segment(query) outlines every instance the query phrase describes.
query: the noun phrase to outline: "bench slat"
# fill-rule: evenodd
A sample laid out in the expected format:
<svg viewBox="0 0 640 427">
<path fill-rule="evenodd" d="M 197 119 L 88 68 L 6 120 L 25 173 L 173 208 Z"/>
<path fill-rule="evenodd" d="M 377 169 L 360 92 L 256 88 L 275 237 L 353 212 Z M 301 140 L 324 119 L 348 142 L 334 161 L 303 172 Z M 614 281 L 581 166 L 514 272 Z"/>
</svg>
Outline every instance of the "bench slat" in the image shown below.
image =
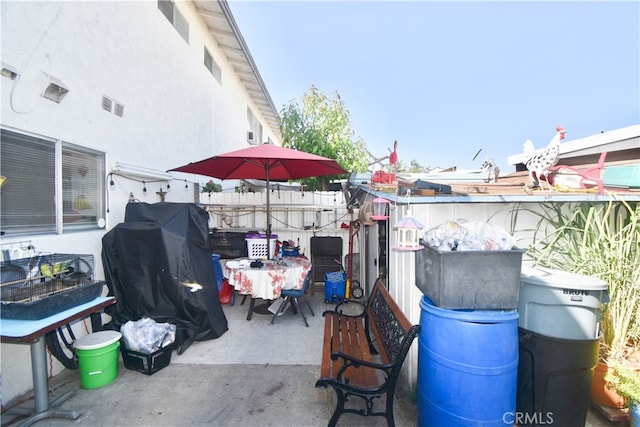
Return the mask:
<svg viewBox="0 0 640 427">
<path fill-rule="evenodd" d="M 361 318 L 339 317 L 341 340 L 341 346 L 340 351 L 353 357 L 365 361 L 372 361 L 367 340 L 365 334 L 363 319 Z M 355 368 L 351 367 L 343 374 L 343 378 L 350 384 L 365 388 L 371 388 L 377 386 L 377 381 L 374 370 L 364 367 Z M 334 375 L 338 374 L 335 371 Z"/>
<path fill-rule="evenodd" d="M 321 374 L 320 372 L 321 378 L 325 378 L 332 377 L 331 369 L 332 365 L 330 357 L 332 349 L 332 325 L 333 323 L 330 319 L 331 315 L 325 315 L 325 321 L 324 338 L 322 355 Z"/>
</svg>

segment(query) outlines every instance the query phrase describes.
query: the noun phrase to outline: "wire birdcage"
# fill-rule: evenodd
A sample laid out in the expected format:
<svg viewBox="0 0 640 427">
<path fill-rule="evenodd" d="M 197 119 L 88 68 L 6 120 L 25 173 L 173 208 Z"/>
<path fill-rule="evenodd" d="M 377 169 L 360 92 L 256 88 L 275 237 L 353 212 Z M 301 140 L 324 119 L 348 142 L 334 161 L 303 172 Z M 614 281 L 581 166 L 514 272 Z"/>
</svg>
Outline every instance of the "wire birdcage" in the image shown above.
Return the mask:
<svg viewBox="0 0 640 427">
<path fill-rule="evenodd" d="M 98 296 L 102 289 L 102 283 L 95 283 L 93 276 L 93 255 L 65 254 L 39 254 L 31 257 L 5 261 L 0 262 L 0 301 L 2 305 L 0 314 L 4 318 L 23 318 L 30 319 L 46 317 L 54 313 L 88 301 Z"/>
</svg>

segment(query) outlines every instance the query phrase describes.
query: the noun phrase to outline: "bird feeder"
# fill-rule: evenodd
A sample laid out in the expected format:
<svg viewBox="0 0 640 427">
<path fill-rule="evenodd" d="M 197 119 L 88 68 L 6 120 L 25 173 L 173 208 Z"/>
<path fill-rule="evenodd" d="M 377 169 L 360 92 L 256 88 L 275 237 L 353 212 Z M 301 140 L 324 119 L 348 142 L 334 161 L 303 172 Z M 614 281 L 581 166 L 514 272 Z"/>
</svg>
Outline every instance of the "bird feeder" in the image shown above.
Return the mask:
<svg viewBox="0 0 640 427">
<path fill-rule="evenodd" d="M 422 249 L 425 247 L 419 244 L 419 233 L 423 226 L 417 219 L 411 216 L 410 196 L 411 192 L 407 189 L 408 206 L 406 215 L 398 222 L 394 225 L 393 229 L 397 231 L 397 244 L 393 246 L 393 249 L 404 251 L 413 251 Z"/>
<path fill-rule="evenodd" d="M 408 210 L 406 215 L 394 225 L 393 229 L 397 231 L 397 244 L 393 246 L 393 249 L 404 251 L 413 251 L 422 249 L 425 247 L 419 244 L 419 237 L 420 231 L 424 226 L 415 218 L 411 216 L 410 210 Z"/>
<path fill-rule="evenodd" d="M 383 198 L 379 197 L 373 200 L 373 205 L 374 213 L 371 217 L 372 220 L 379 221 L 385 221 L 388 217 L 387 212 L 387 208 L 390 202 Z"/>
</svg>

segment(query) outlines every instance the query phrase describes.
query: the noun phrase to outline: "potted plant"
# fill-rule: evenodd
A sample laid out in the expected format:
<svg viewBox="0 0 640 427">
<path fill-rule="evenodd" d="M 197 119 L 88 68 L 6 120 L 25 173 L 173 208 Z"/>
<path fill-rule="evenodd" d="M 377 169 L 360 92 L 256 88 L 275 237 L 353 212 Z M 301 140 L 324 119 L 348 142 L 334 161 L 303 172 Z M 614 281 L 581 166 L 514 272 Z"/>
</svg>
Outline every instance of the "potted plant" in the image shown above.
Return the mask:
<svg viewBox="0 0 640 427">
<path fill-rule="evenodd" d="M 631 368 L 630 366 L 619 364 L 613 367 L 605 376 L 608 386 L 615 389 L 617 393 L 624 397 L 629 408 L 631 421 L 631 427 L 640 427 L 640 370 Z"/>
<path fill-rule="evenodd" d="M 539 210 L 525 209 L 537 217 L 537 224 L 533 230 L 526 230 L 532 233 L 532 241 L 526 254 L 539 266 L 562 270 L 587 276 L 594 276 L 608 283 L 609 302 L 604 304 L 600 319 L 600 329 L 602 336 L 599 358 L 601 362 L 595 371 L 591 397 L 603 405 L 620 407 L 625 401 L 620 397 L 600 396 L 596 390 L 602 390 L 604 394 L 612 394 L 605 386 L 604 377 L 607 370 L 606 365 L 622 364 L 634 350 L 640 348 L 640 271 L 637 267 L 640 263 L 640 204 L 632 205 L 623 201 L 611 200 L 607 203 L 586 203 L 572 204 L 544 203 L 539 205 Z"/>
</svg>

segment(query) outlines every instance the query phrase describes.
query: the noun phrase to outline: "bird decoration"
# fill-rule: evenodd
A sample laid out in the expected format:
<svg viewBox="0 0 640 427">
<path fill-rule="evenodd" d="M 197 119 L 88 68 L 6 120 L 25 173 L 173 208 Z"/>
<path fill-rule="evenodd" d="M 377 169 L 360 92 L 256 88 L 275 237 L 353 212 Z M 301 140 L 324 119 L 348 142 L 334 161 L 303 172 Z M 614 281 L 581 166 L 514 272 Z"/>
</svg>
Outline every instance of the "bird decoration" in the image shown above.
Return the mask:
<svg viewBox="0 0 640 427">
<path fill-rule="evenodd" d="M 499 174 L 499 167 L 495 163 L 494 158 L 486 158 L 481 166 L 481 170 L 485 173 L 487 173 L 487 178 L 484 180 L 487 182 L 497 182 Z"/>
<path fill-rule="evenodd" d="M 524 163 L 529 172 L 529 177 L 532 187 L 542 187 L 540 180 L 544 176 L 550 191 L 552 188 L 549 177 L 550 169 L 557 164 L 559 155 L 560 143 L 564 138 L 566 131 L 562 126 L 558 125 L 556 128 L 557 133 L 552 139 L 544 150 L 536 155 L 533 144 L 531 140 L 524 141 L 523 149 L 526 159 Z"/>
<path fill-rule="evenodd" d="M 398 142 L 396 141 L 398 140 L 394 141 L 393 151 L 390 152 L 389 159 L 389 164 L 391 173 L 397 172 L 396 171 L 396 166 L 398 159 L 397 152 L 397 148 Z"/>
</svg>

